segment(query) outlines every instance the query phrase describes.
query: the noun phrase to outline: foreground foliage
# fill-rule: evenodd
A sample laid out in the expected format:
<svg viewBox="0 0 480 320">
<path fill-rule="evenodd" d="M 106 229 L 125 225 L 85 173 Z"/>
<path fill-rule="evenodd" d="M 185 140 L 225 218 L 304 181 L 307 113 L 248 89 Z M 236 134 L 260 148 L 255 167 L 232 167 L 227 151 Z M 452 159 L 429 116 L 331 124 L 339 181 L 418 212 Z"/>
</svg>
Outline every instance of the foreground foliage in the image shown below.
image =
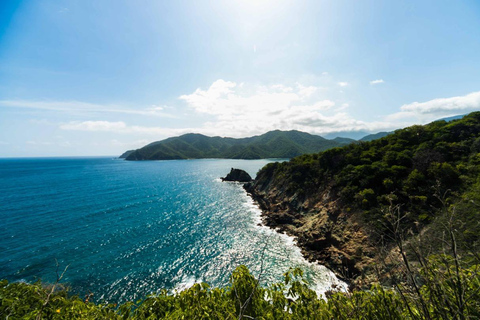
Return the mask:
<svg viewBox="0 0 480 320">
<path fill-rule="evenodd" d="M 352 293 L 334 292 L 327 293 L 328 299 L 318 298 L 315 292 L 309 288 L 299 269 L 291 270 L 286 273 L 284 282 L 261 287 L 245 266 L 240 266 L 232 273 L 230 286 L 224 288 L 211 288 L 205 283 L 195 285 L 187 290 L 173 294 L 164 290 L 137 303 L 129 302 L 119 306 L 85 301 L 76 296 L 70 296 L 65 289 L 55 290 L 38 282 L 33 284 L 0 282 L 0 318 L 5 319 L 476 319 L 480 318 L 480 264 L 465 268 L 459 268 L 455 257 L 443 255 L 428 259 L 418 274 L 423 284 L 417 292 L 405 282 L 399 283 L 396 290 L 375 285 L 366 291 L 356 291 Z"/>
</svg>

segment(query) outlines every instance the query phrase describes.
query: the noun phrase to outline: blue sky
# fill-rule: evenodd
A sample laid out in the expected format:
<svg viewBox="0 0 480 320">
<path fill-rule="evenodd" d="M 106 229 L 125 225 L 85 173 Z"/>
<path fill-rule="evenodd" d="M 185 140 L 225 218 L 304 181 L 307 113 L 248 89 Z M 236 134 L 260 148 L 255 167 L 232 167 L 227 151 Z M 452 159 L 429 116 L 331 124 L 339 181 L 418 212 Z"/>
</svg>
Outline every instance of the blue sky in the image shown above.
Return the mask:
<svg viewBox="0 0 480 320">
<path fill-rule="evenodd" d="M 330 137 L 338 135 L 358 137 L 365 133 L 392 130 L 413 124 L 422 124 L 439 118 L 480 110 L 480 1 L 366 1 L 248 0 L 210 1 L 58 0 L 24 1 L 2 0 L 0 4 L 0 157 L 31 156 L 117 155 L 128 149 L 141 147 L 146 143 L 189 132 L 236 137 L 256 135 L 275 129 L 288 130 L 294 129 Z"/>
</svg>

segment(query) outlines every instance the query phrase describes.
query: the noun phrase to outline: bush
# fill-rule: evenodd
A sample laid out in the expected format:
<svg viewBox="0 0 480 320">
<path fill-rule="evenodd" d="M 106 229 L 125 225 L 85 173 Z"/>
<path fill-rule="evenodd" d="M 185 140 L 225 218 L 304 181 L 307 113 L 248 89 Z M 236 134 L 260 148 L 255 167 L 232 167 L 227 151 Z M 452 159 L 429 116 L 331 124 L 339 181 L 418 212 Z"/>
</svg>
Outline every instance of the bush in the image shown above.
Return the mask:
<svg viewBox="0 0 480 320">
<path fill-rule="evenodd" d="M 240 266 L 232 273 L 230 285 L 225 288 L 211 288 L 206 283 L 196 284 L 187 290 L 177 293 L 172 293 L 164 290 L 137 303 L 128 302 L 116 308 L 112 305 L 98 304 L 83 301 L 76 296 L 69 296 L 65 289 L 57 291 L 45 305 L 45 298 L 50 289 L 39 282 L 33 284 L 0 282 L 0 317 L 11 319 L 177 319 L 378 319 L 455 319 L 478 318 L 480 314 L 480 286 L 479 265 L 457 267 L 454 257 L 443 255 L 425 259 L 419 274 L 422 278 L 423 284 L 418 293 L 411 293 L 406 284 L 397 285 L 397 290 L 385 288 L 376 284 L 366 291 L 342 292 L 327 292 L 328 299 L 319 298 L 315 292 L 311 290 L 300 269 L 292 269 L 285 273 L 283 282 L 261 287 L 258 281 L 245 266 Z M 428 302 L 428 308 L 424 311 L 419 301 Z M 463 298 L 462 303 L 458 303 L 460 292 Z"/>
</svg>

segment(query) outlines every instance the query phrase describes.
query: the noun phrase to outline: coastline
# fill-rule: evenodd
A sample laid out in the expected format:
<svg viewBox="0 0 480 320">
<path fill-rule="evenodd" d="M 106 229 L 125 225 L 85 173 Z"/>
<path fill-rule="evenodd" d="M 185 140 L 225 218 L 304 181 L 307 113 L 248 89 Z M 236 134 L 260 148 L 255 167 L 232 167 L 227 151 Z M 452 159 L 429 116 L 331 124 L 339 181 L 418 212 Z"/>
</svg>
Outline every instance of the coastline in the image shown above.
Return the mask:
<svg viewBox="0 0 480 320">
<path fill-rule="evenodd" d="M 283 239 L 285 245 L 292 248 L 294 253 L 291 261 L 296 261 L 301 265 L 308 266 L 308 269 L 314 270 L 317 275 L 313 280 L 310 287 L 316 292 L 319 297 L 325 297 L 325 293 L 333 289 L 347 292 L 350 286 L 349 283 L 333 270 L 315 260 L 309 259 L 302 247 L 298 245 L 297 236 L 274 228 L 266 224 L 263 210 L 261 209 L 259 205 L 247 191 L 245 195 L 249 201 L 245 204 L 254 214 L 254 223 L 256 228 L 264 229 L 262 232 L 267 232 Z"/>
<path fill-rule="evenodd" d="M 370 266 L 373 261 L 374 251 L 367 237 L 357 223 L 348 220 L 345 214 L 340 210 L 335 202 L 323 202 L 315 203 L 314 208 L 309 210 L 298 210 L 299 204 L 292 205 L 292 203 L 279 197 L 280 192 L 273 195 L 257 190 L 255 182 L 244 184 L 244 188 L 248 195 L 260 209 L 262 225 L 278 233 L 287 235 L 293 238 L 295 243 L 305 260 L 311 263 L 323 266 L 329 270 L 341 281 L 347 284 L 349 288 L 368 285 L 374 282 L 370 278 L 371 270 Z M 360 251 L 361 257 L 357 256 Z M 351 214 L 348 218 L 352 219 Z"/>
</svg>

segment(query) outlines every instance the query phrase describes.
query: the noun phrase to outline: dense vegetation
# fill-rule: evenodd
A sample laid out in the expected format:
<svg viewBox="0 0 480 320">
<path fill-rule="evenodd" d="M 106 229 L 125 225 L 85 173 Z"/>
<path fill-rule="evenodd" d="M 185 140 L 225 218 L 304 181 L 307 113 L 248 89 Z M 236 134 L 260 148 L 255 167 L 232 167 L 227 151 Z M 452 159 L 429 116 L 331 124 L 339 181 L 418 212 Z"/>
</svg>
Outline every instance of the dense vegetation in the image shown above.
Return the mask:
<svg viewBox="0 0 480 320">
<path fill-rule="evenodd" d="M 293 159 L 289 162 L 269 164 L 260 171 L 257 177 L 257 184 L 268 183 L 278 188 L 284 188 L 287 195 L 294 196 L 299 200 L 313 198 L 324 190 L 329 189 L 338 197 L 344 208 L 363 212 L 363 217 L 368 226 L 378 235 L 384 235 L 389 225 L 385 219 L 385 207 L 398 205 L 405 214 L 402 226 L 418 230 L 433 221 L 441 209 L 462 199 L 472 200 L 462 202 L 457 211 L 460 221 L 469 222 L 462 227 L 469 243 L 474 244 L 479 241 L 480 233 L 479 216 L 475 207 L 479 200 L 480 182 L 480 111 L 467 115 L 463 119 L 447 122 L 442 120 L 423 126 L 414 126 L 399 130 L 378 140 L 348 145 L 342 148 L 334 148 L 321 153 L 304 155 Z"/>
<path fill-rule="evenodd" d="M 273 284 L 265 288 L 258 285 L 258 280 L 243 266 L 238 267 L 231 276 L 231 284 L 225 288 L 210 288 L 206 283 L 198 284 L 184 291 L 172 294 L 164 290 L 135 303 L 129 302 L 122 305 L 89 302 L 88 295 L 83 300 L 76 296 L 69 296 L 66 289 L 56 290 L 56 286 L 44 286 L 38 282 L 34 284 L 0 282 L 0 316 L 4 319 L 346 319 L 478 319 L 480 315 L 480 281 L 478 265 L 467 268 L 457 268 L 454 259 L 444 256 L 439 256 L 426 261 L 425 267 L 419 270 L 425 284 L 416 291 L 409 291 L 409 286 L 400 283 L 395 291 L 375 284 L 370 290 L 345 293 L 332 291 L 327 293 L 327 300 L 317 297 L 316 293 L 310 289 L 297 268 L 286 273 L 284 282 Z"/>
<path fill-rule="evenodd" d="M 183 159 L 218 158 L 235 159 L 289 158 L 308 153 L 312 153 L 322 151 L 334 147 L 342 146 L 351 142 L 350 139 L 344 140 L 328 140 L 322 137 L 298 131 L 283 131 L 275 130 L 259 136 L 239 139 L 216 137 L 209 137 L 199 134 L 186 134 L 179 137 L 175 137 L 152 143 L 144 147 L 137 150 L 129 150 L 121 156 L 129 160 L 160 160 Z"/>
</svg>

